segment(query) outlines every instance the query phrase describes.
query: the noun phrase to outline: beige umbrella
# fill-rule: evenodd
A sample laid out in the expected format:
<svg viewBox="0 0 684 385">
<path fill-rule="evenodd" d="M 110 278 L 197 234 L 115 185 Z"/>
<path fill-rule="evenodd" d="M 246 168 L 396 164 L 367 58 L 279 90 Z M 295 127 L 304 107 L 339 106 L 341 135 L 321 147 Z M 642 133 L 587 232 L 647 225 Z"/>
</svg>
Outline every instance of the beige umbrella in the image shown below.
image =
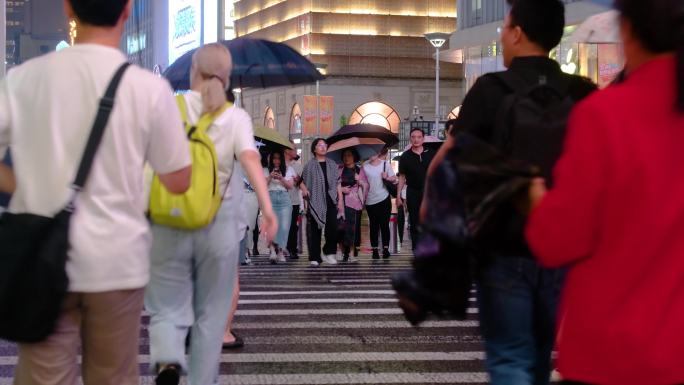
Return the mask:
<svg viewBox="0 0 684 385">
<path fill-rule="evenodd" d="M 254 129 L 254 136 L 257 141 L 257 146 L 261 147 L 266 146 L 266 147 L 281 146 L 286 148 L 293 149 L 293 147 L 289 140 L 276 131 L 276 130 L 260 126 L 256 126 Z"/>
<path fill-rule="evenodd" d="M 351 138 L 340 140 L 329 146 L 326 156 L 338 163 L 342 163 L 342 155 L 346 149 L 355 149 L 363 161 L 373 156 L 378 154 L 386 145 L 385 141 L 375 138 L 365 138 L 351 137 Z"/>
</svg>

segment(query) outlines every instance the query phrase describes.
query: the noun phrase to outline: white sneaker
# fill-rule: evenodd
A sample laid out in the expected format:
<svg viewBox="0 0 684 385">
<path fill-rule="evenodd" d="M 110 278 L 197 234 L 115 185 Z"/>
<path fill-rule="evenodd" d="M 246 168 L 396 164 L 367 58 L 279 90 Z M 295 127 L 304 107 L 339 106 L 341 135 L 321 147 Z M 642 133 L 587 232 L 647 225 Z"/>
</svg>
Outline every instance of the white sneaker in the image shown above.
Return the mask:
<svg viewBox="0 0 684 385">
<path fill-rule="evenodd" d="M 278 253 L 275 259 L 277 263 L 286 263 L 287 261 L 285 257 L 282 253 Z"/>
<path fill-rule="evenodd" d="M 310 264 L 311 267 L 319 267 L 319 263 L 316 261 L 311 261 Z"/>
<path fill-rule="evenodd" d="M 335 258 L 337 262 L 342 262 L 343 260 L 343 255 L 341 253 L 337 253 L 334 257 Z"/>
<path fill-rule="evenodd" d="M 353 256 L 349 256 L 348 263 L 358 263 L 359 261 L 359 259 Z"/>
<path fill-rule="evenodd" d="M 337 261 L 335 255 L 324 255 L 322 258 L 324 263 L 325 263 L 329 265 L 337 265 Z"/>
</svg>

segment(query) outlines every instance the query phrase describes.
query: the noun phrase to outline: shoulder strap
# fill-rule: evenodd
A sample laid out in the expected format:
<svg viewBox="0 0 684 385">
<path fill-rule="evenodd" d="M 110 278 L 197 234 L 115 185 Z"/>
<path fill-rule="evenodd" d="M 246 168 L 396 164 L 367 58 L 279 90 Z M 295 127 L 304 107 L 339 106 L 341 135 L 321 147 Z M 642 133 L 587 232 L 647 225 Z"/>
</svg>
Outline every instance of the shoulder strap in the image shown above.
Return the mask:
<svg viewBox="0 0 684 385">
<path fill-rule="evenodd" d="M 183 123 L 186 127 L 190 125 L 189 123 L 187 110 L 187 106 L 186 101 L 184 95 L 180 94 L 176 96 L 176 101 L 181 117 L 181 119 Z"/>
<path fill-rule="evenodd" d="M 130 63 L 123 63 L 115 73 L 106 90 L 105 94 L 100 100 L 99 106 L 84 153 L 82 157 L 76 178 L 72 186 L 75 192 L 80 191 L 84 186 L 90 171 L 96 153 L 98 149 L 112 110 L 114 106 L 115 98 L 118 87 L 123 76 Z M 73 207 L 73 203 L 75 198 L 74 194 L 68 207 Z"/>
</svg>

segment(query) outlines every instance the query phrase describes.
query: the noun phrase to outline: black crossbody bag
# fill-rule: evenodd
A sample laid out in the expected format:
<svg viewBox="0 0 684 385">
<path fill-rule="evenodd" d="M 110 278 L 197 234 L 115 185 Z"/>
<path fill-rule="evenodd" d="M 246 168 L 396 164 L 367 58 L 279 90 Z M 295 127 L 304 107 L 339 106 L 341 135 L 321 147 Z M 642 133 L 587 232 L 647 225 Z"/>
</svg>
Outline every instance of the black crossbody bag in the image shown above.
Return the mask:
<svg viewBox="0 0 684 385">
<path fill-rule="evenodd" d="M 33 343 L 43 341 L 53 332 L 61 312 L 63 301 L 66 296 L 69 282 L 66 270 L 69 247 L 69 227 L 74 208 L 75 200 L 85 184 L 114 104 L 116 92 L 122 77 L 130 63 L 124 63 L 116 72 L 107 88 L 105 95 L 100 101 L 98 111 L 73 185 L 71 197 L 66 206 L 53 217 L 47 217 L 26 213 L 17 214 L 6 212 L 0 216 L 0 338 L 21 343 Z"/>
<path fill-rule="evenodd" d="M 382 180 L 385 187 L 389 193 L 392 198 L 396 198 L 398 193 L 397 189 L 397 185 L 383 178 Z M 383 161 L 383 172 L 386 172 L 386 169 L 387 161 Z"/>
</svg>

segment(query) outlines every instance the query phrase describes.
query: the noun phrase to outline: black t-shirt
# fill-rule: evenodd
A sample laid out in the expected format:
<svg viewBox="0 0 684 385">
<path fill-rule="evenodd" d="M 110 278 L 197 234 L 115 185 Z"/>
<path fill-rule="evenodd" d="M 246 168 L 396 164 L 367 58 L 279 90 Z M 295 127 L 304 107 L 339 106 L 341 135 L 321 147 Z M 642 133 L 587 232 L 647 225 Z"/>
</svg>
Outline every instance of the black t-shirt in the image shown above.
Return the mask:
<svg viewBox="0 0 684 385">
<path fill-rule="evenodd" d="M 424 188 L 427 174 L 427 170 L 437 151 L 424 147 L 422 154 L 416 154 L 412 149 L 404 152 L 401 156 L 399 162 L 399 174 L 404 176 L 406 180 L 406 185 L 411 189 L 422 192 Z"/>
<path fill-rule="evenodd" d="M 319 160 L 319 164 L 322 170 L 324 178 L 325 184 L 325 190 L 327 196 L 329 189 L 329 185 L 327 175 L 327 165 L 325 161 L 321 162 Z"/>
</svg>

